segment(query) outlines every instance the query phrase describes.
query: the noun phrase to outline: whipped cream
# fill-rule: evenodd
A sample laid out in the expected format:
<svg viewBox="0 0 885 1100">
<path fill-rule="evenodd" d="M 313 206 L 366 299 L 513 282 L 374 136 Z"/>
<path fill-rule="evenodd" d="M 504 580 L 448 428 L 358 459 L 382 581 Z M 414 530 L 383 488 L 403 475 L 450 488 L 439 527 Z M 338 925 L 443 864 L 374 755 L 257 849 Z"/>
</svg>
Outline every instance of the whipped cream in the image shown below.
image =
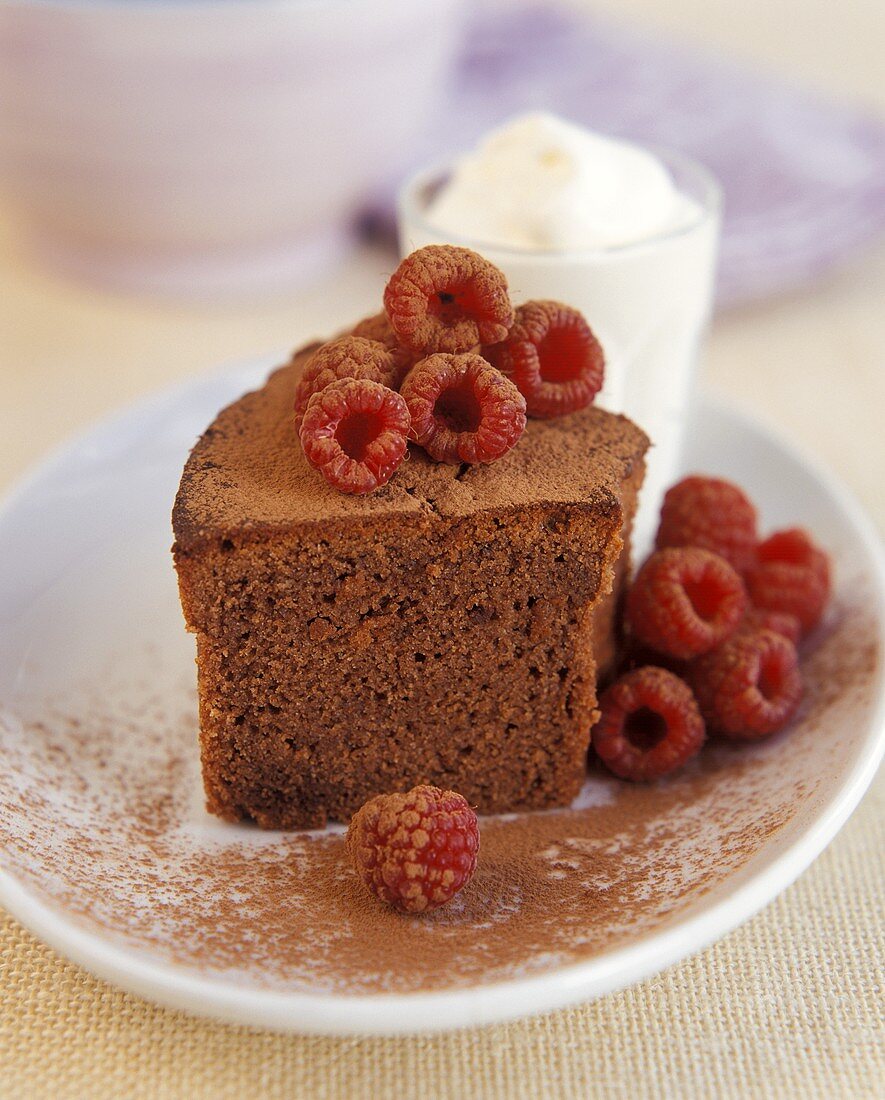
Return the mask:
<svg viewBox="0 0 885 1100">
<path fill-rule="evenodd" d="M 646 430 L 653 443 L 633 539 L 634 553 L 639 557 L 652 543 L 662 493 L 679 475 L 681 449 L 699 349 L 710 311 L 719 227 L 716 187 L 701 169 L 677 159 L 668 164 L 633 144 L 595 134 L 548 114 L 532 114 L 517 119 L 487 136 L 478 150 L 465 156 L 449 170 L 443 183 L 434 171 L 422 173 L 403 188 L 400 203 L 400 243 L 403 254 L 430 243 L 451 243 L 475 248 L 505 272 L 514 304 L 531 299 L 562 300 L 583 312 L 607 354 L 605 384 L 596 402 L 612 411 L 625 412 Z"/>
<path fill-rule="evenodd" d="M 698 217 L 698 206 L 679 191 L 666 167 L 651 153 L 631 143 L 594 133 L 546 112 L 537 112 L 516 118 L 488 135 L 476 150 L 462 157 L 425 213 L 430 225 L 441 230 L 457 231 L 459 237 L 504 247 L 540 251 L 603 248 L 630 244 L 680 228 Z"/>
</svg>

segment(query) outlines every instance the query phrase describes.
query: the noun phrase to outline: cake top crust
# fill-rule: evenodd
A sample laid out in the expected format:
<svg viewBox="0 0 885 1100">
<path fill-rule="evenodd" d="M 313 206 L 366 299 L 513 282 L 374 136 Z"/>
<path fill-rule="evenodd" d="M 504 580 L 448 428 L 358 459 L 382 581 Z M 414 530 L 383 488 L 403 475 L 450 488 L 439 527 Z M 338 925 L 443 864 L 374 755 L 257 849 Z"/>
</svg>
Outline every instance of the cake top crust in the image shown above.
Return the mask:
<svg viewBox="0 0 885 1100">
<path fill-rule="evenodd" d="M 186 463 L 173 510 L 173 527 L 177 549 L 187 551 L 202 543 L 236 535 L 262 537 L 303 525 L 355 522 L 373 525 L 386 517 L 431 512 L 456 518 L 489 509 L 499 511 L 545 503 L 576 503 L 598 498 L 618 499 L 621 482 L 628 478 L 650 444 L 645 433 L 628 419 L 594 407 L 551 421 L 530 420 L 521 441 L 506 455 L 491 465 L 458 466 L 436 463 L 416 446 L 388 484 L 365 497 L 340 494 L 307 464 L 298 439 L 293 414 L 295 388 L 303 366 L 318 344 L 298 352 L 291 362 L 273 372 L 262 387 L 243 396 L 221 411 L 197 442 Z"/>
</svg>

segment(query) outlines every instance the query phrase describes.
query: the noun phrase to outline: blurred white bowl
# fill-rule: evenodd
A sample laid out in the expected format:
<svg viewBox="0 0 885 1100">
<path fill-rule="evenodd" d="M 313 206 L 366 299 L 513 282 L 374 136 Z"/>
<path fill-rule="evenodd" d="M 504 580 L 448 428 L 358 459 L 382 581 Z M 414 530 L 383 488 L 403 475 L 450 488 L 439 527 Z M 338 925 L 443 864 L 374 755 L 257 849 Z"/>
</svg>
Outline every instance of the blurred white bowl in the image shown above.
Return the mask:
<svg viewBox="0 0 885 1100">
<path fill-rule="evenodd" d="M 55 265 L 102 282 L 139 288 L 202 293 L 296 280 L 344 244 L 348 221 L 365 195 L 398 170 L 430 109 L 456 44 L 462 0 L 155 0 L 0 0 L 0 197 L 34 247 Z"/>
</svg>

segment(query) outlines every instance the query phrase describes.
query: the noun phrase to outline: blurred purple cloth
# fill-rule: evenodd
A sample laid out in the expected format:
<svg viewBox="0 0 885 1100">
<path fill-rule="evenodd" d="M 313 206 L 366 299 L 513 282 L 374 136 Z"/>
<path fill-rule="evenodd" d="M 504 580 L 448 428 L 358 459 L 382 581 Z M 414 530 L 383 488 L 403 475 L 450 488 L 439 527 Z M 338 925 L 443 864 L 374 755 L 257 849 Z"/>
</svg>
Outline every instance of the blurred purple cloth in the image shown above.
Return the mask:
<svg viewBox="0 0 885 1100">
<path fill-rule="evenodd" d="M 721 181 L 725 194 L 725 218 L 718 297 L 719 305 L 733 305 L 785 292 L 809 282 L 872 240 L 885 226 L 885 122 L 856 110 L 831 104 L 781 82 L 745 70 L 714 55 L 703 54 L 556 7 L 534 6 L 514 10 L 474 12 L 452 86 L 444 91 L 442 116 L 429 122 L 426 139 L 405 168 L 443 161 L 472 145 L 481 134 L 515 114 L 534 109 L 548 109 L 597 130 L 684 152 L 708 166 Z M 370 211 L 380 225 L 392 226 L 391 196 L 388 192 Z"/>
</svg>

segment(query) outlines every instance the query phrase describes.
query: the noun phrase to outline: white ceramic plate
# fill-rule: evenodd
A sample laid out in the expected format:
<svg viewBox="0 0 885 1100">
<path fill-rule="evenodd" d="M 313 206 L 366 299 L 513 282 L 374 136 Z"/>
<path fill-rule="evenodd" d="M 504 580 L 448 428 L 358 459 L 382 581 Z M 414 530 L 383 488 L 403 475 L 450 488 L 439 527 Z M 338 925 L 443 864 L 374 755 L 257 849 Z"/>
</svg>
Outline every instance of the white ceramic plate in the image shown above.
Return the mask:
<svg viewBox="0 0 885 1100">
<path fill-rule="evenodd" d="M 311 835 L 273 834 L 215 823 L 202 809 L 197 759 L 193 643 L 183 630 L 169 551 L 171 503 L 187 448 L 221 405 L 261 379 L 272 363 L 264 360 L 166 393 L 109 421 L 57 452 L 7 503 L 0 520 L 0 903 L 61 953 L 116 984 L 171 1006 L 248 1024 L 305 1032 L 386 1033 L 441 1029 L 490 1022 L 585 1000 L 645 977 L 723 935 L 773 898 L 815 858 L 843 824 L 870 782 L 883 751 L 883 561 L 878 537 L 856 505 L 832 479 L 759 426 L 706 399 L 691 422 L 687 469 L 724 473 L 746 487 L 760 505 L 763 527 L 806 524 L 835 555 L 838 588 L 832 613 L 804 656 L 809 692 L 794 728 L 756 747 L 707 746 L 699 761 L 668 782 L 644 788 L 594 774 L 572 810 L 484 821 L 482 861 L 475 880 L 454 904 L 418 921 L 389 913 L 362 894 L 343 857 L 341 829 Z"/>
</svg>

